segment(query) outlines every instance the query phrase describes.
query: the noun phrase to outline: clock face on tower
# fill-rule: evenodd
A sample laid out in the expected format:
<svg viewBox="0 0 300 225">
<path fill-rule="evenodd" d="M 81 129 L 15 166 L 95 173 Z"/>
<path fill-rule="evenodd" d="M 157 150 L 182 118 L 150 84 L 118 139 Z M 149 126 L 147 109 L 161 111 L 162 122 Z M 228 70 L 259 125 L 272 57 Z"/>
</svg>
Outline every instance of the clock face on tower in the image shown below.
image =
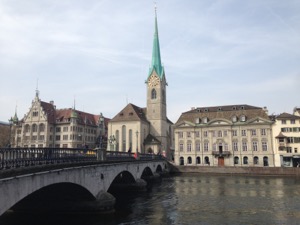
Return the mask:
<svg viewBox="0 0 300 225">
<path fill-rule="evenodd" d="M 160 81 L 160 80 L 157 76 L 153 75 L 152 74 L 148 81 L 149 88 L 150 87 L 154 87 L 158 85 Z"/>
</svg>

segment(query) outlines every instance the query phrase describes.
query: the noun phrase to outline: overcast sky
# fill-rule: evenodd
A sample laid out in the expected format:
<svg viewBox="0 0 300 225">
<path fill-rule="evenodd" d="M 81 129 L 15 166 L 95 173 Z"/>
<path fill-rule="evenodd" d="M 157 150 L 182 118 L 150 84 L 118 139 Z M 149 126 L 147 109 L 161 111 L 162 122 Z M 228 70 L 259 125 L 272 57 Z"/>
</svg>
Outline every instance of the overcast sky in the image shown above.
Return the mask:
<svg viewBox="0 0 300 225">
<path fill-rule="evenodd" d="M 15 106 L 20 120 L 27 113 L 35 94 L 37 83 L 42 101 L 54 101 L 57 108 L 71 108 L 76 98 L 76 109 L 95 114 L 102 112 L 105 117 L 112 118 L 129 103 L 142 107 L 146 106 L 146 80 L 151 60 L 154 26 L 154 2 L 149 0 L 0 0 L 0 121 L 6 121 L 15 114 Z M 157 6 L 159 35 L 162 61 L 164 65 L 168 84 L 167 91 L 168 117 L 175 123 L 182 112 L 188 111 L 193 107 L 218 106 L 236 104 L 247 104 L 260 107 L 268 106 L 269 114 L 287 112 L 292 113 L 294 107 L 300 105 L 300 0 L 294 0 L 200 0 L 157 0 Z"/>
</svg>

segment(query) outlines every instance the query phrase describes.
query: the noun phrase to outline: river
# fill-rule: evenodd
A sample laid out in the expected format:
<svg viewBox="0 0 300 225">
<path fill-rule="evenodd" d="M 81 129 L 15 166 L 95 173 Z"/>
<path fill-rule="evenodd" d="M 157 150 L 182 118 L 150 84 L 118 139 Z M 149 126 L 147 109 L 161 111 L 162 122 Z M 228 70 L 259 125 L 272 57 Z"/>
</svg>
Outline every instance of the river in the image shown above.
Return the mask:
<svg viewBox="0 0 300 225">
<path fill-rule="evenodd" d="M 202 224 L 212 225 L 217 224 L 262 224 L 266 225 L 287 224 L 300 224 L 300 178 L 294 177 L 230 176 L 191 174 L 176 176 L 163 179 L 162 183 L 154 185 L 150 190 L 143 192 L 119 196 L 116 206 L 116 212 L 112 215 L 66 214 L 45 215 L 8 213 L 0 218 L 0 225 L 98 225 L 103 224 L 107 225 L 126 224 L 146 225 L 167 224 L 185 225 Z"/>
</svg>

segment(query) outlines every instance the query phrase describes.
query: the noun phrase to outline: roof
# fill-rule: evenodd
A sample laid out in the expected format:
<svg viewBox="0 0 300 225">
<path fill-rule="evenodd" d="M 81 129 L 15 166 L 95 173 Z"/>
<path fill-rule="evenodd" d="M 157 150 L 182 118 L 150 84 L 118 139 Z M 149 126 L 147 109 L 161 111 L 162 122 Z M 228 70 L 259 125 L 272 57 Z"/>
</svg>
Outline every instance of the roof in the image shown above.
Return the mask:
<svg viewBox="0 0 300 225">
<path fill-rule="evenodd" d="M 54 105 L 53 104 L 41 101 L 41 106 L 46 114 L 47 115 L 47 119 L 49 123 L 55 123 L 56 119 L 56 110 Z"/>
<path fill-rule="evenodd" d="M 280 135 L 278 135 L 274 138 L 287 138 L 287 136 L 283 135 L 281 131 L 279 134 Z"/>
<path fill-rule="evenodd" d="M 153 145 L 160 145 L 161 143 L 156 137 L 150 134 L 148 134 L 144 141 L 144 144 Z"/>
<path fill-rule="evenodd" d="M 152 59 L 152 63 L 149 72 L 149 76 L 151 75 L 154 70 L 158 76 L 162 79 L 164 75 L 164 69 L 161 63 L 160 49 L 158 33 L 157 18 L 157 14 L 155 9 L 155 29 L 153 42 Z"/>
<path fill-rule="evenodd" d="M 295 115 L 284 112 L 285 113 L 282 113 L 275 118 L 279 120 L 292 119 L 300 119 L 300 117 Z"/>
<path fill-rule="evenodd" d="M 128 121 L 140 121 L 149 122 L 146 117 L 146 109 L 144 108 L 139 107 L 131 103 L 130 103 L 124 108 L 112 119 L 111 118 L 111 122 Z"/>
<path fill-rule="evenodd" d="M 229 105 L 221 106 L 203 107 L 193 108 L 192 110 L 182 113 L 180 117 L 176 123 L 177 124 L 183 121 L 188 121 L 194 123 L 197 118 L 208 118 L 209 120 L 220 119 L 224 119 L 232 122 L 232 118 L 235 116 L 239 118 L 241 115 L 246 116 L 247 120 L 259 117 L 266 120 L 270 120 L 266 112 L 263 108 L 249 105 L 245 104 L 242 105 Z"/>
</svg>

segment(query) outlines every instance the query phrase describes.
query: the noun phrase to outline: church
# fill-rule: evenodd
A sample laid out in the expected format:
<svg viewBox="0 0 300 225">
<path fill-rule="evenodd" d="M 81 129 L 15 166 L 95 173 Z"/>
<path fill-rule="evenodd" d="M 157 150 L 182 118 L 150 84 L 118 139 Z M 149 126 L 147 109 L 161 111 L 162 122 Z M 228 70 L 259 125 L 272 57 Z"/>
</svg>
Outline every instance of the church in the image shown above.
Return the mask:
<svg viewBox="0 0 300 225">
<path fill-rule="evenodd" d="M 157 14 L 155 9 L 155 25 L 152 55 L 152 62 L 146 78 L 147 98 L 147 107 L 140 107 L 130 103 L 125 106 L 122 110 L 109 121 L 108 126 L 108 140 L 107 151 L 126 151 L 140 153 L 146 153 L 161 154 L 170 159 L 174 156 L 172 144 L 173 140 L 172 133 L 173 135 L 172 127 L 173 123 L 167 118 L 167 103 L 166 90 L 167 84 L 164 67 L 162 65 L 160 53 L 157 19 Z"/>
</svg>

